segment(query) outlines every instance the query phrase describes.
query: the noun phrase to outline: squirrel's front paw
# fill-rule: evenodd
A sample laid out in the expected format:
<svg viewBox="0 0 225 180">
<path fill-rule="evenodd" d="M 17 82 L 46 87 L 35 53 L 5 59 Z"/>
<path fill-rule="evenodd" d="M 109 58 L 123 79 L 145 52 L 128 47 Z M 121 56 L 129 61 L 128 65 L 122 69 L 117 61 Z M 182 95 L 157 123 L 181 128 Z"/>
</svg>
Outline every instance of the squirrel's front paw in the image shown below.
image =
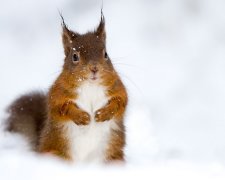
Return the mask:
<svg viewBox="0 0 225 180">
<path fill-rule="evenodd" d="M 88 125 L 90 121 L 90 115 L 86 112 L 82 111 L 78 113 L 76 117 L 75 117 L 73 121 L 78 125 Z"/>
<path fill-rule="evenodd" d="M 101 122 L 112 119 L 112 118 L 114 114 L 115 113 L 104 108 L 97 110 L 95 114 L 95 118 L 96 122 Z"/>
</svg>

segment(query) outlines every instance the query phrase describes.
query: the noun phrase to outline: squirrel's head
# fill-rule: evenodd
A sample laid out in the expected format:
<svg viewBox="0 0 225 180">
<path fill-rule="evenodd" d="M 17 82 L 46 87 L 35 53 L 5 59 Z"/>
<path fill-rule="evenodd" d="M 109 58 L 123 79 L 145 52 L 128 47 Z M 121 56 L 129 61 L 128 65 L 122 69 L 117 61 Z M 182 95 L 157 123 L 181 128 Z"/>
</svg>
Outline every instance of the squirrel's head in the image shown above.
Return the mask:
<svg viewBox="0 0 225 180">
<path fill-rule="evenodd" d="M 95 31 L 82 34 L 69 30 L 64 21 L 62 16 L 62 22 L 63 32 L 62 37 L 64 49 L 65 56 L 65 60 L 63 70 L 69 73 L 75 77 L 79 81 L 83 80 L 88 79 L 93 81 L 114 74 L 115 72 L 110 59 L 107 53 L 106 48 L 106 41 L 105 22 L 103 14 L 101 14 L 101 19 L 99 24 Z"/>
</svg>

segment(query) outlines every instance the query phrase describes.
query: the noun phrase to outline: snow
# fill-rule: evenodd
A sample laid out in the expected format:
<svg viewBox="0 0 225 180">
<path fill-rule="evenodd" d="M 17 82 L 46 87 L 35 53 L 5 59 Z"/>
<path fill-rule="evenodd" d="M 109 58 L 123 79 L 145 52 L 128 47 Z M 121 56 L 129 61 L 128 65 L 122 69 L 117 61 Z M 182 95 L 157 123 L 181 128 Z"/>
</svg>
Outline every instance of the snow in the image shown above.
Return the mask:
<svg viewBox="0 0 225 180">
<path fill-rule="evenodd" d="M 129 107 L 127 112 L 126 125 L 127 129 L 126 164 L 101 167 L 103 166 L 67 164 L 51 157 L 37 155 L 30 151 L 25 139 L 15 134 L 11 134 L 3 131 L 6 107 L 13 99 L 22 94 L 36 89 L 46 91 L 60 72 L 64 57 L 61 39 L 61 23 L 57 8 L 62 12 L 66 23 L 70 29 L 83 33 L 96 28 L 100 20 L 101 1 L 74 0 L 41 0 L 37 1 L 23 0 L 22 1 L 10 0 L 1 2 L 0 11 L 0 20 L 1 24 L 0 33 L 0 76 L 1 90 L 0 113 L 1 124 L 0 137 L 0 179 L 49 179 L 96 178 L 100 179 L 131 178 L 152 179 L 224 179 L 225 175 L 225 110 L 225 50 L 225 2 L 221 0 L 163 0 L 159 1 L 129 0 L 117 1 L 105 0 L 103 10 L 106 21 L 107 43 L 107 51 L 115 66 L 126 85 L 129 95 Z"/>
</svg>

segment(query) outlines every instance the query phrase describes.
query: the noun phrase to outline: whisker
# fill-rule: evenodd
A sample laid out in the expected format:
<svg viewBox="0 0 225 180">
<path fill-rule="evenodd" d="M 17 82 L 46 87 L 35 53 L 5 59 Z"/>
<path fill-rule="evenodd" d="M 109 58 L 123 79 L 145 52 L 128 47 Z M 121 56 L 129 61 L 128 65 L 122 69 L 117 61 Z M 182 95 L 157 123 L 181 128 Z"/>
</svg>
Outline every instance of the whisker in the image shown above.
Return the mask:
<svg viewBox="0 0 225 180">
<path fill-rule="evenodd" d="M 123 78 L 126 78 L 138 91 L 143 97 L 144 95 L 144 94 L 142 90 L 138 87 L 136 83 L 129 78 L 129 77 L 124 74 L 120 72 L 118 72 L 119 76 Z M 113 73 L 107 70 L 104 69 L 102 70 L 108 73 L 113 74 Z"/>
<path fill-rule="evenodd" d="M 126 78 L 133 86 L 134 87 L 135 87 L 138 92 L 144 97 L 144 95 L 143 91 L 139 88 L 137 84 L 126 75 L 124 73 L 118 72 L 118 73 L 122 78 Z"/>
<path fill-rule="evenodd" d="M 137 66 L 131 64 L 119 63 L 113 63 L 113 65 L 122 65 L 130 67 L 136 68 Z"/>
<path fill-rule="evenodd" d="M 129 56 L 122 56 L 120 57 L 116 57 L 110 58 L 114 60 L 120 59 L 124 59 L 128 57 Z"/>
<path fill-rule="evenodd" d="M 112 64 L 116 66 L 119 65 L 120 67 L 120 65 L 128 67 L 130 67 L 141 70 L 141 71 L 145 70 L 141 67 L 133 64 L 129 64 L 122 62 L 124 61 L 114 61 L 113 59 Z"/>
</svg>

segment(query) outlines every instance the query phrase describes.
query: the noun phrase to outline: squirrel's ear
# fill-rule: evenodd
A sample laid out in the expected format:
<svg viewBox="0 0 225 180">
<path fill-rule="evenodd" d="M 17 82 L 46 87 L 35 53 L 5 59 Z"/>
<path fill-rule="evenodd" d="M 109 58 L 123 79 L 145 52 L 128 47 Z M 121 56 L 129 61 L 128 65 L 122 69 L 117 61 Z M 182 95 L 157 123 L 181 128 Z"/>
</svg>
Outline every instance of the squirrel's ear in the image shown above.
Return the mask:
<svg viewBox="0 0 225 180">
<path fill-rule="evenodd" d="M 62 21 L 62 30 L 63 30 L 62 34 L 62 38 L 64 49 L 65 55 L 67 56 L 69 54 L 70 50 L 72 47 L 73 40 L 78 36 L 78 34 L 73 32 L 74 31 L 70 31 L 64 21 L 64 19 L 62 15 L 60 14 Z"/>
<path fill-rule="evenodd" d="M 64 49 L 65 54 L 66 56 L 68 55 L 70 50 L 72 46 L 72 40 L 73 42 L 72 36 L 72 32 L 65 26 L 63 26 L 62 38 Z"/>
<path fill-rule="evenodd" d="M 101 19 L 99 24 L 96 30 L 96 34 L 101 38 L 102 38 L 104 41 L 106 37 L 105 26 L 105 20 L 102 10 L 101 11 Z"/>
</svg>

